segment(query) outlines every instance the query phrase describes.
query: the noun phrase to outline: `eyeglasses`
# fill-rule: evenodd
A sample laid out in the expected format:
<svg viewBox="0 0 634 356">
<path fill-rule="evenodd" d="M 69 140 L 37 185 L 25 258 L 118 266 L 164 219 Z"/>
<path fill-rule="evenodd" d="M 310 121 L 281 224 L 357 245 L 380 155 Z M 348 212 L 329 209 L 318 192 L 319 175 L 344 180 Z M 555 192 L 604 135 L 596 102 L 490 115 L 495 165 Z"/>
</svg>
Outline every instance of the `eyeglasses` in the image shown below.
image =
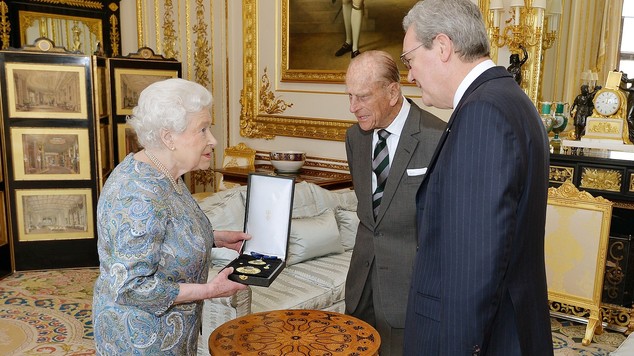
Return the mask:
<svg viewBox="0 0 634 356">
<path fill-rule="evenodd" d="M 411 68 L 410 64 L 411 58 L 409 59 L 405 58 L 405 56 L 417 49 L 423 46 L 422 42 L 421 44 L 410 50 L 405 52 L 404 53 L 400 55 L 400 58 L 403 63 L 408 70 L 412 69 Z"/>
</svg>

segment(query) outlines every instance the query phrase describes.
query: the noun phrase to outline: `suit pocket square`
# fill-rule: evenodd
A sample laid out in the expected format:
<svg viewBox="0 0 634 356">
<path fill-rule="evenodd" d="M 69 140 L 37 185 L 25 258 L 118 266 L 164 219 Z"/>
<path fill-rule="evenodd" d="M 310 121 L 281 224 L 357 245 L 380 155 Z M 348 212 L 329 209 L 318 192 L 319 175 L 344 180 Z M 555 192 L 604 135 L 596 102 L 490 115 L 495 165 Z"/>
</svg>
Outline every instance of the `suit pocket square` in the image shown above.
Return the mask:
<svg viewBox="0 0 634 356">
<path fill-rule="evenodd" d="M 419 176 L 425 174 L 427 170 L 427 167 L 423 167 L 425 168 L 407 169 L 407 175 L 410 176 Z"/>
</svg>

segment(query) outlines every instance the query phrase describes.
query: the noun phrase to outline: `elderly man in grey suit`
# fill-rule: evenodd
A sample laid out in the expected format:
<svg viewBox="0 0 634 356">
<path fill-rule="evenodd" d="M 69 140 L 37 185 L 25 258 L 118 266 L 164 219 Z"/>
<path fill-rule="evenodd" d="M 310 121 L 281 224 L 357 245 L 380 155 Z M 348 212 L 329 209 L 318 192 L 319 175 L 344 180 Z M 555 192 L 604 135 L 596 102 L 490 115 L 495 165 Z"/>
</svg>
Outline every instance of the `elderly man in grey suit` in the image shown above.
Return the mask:
<svg viewBox="0 0 634 356">
<path fill-rule="evenodd" d="M 358 202 L 357 214 L 360 221 L 350 267 L 346 283 L 346 312 L 363 320 L 376 327 L 382 339 L 381 356 L 402 355 L 402 343 L 408 292 L 413 261 L 417 249 L 415 196 L 436 146 L 445 126 L 445 122 L 425 111 L 403 96 L 400 85 L 400 74 L 394 61 L 388 53 L 381 51 L 367 51 L 352 60 L 346 73 L 346 90 L 349 96 L 351 111 L 359 122 L 348 129 L 346 137 L 347 157 Z"/>
</svg>

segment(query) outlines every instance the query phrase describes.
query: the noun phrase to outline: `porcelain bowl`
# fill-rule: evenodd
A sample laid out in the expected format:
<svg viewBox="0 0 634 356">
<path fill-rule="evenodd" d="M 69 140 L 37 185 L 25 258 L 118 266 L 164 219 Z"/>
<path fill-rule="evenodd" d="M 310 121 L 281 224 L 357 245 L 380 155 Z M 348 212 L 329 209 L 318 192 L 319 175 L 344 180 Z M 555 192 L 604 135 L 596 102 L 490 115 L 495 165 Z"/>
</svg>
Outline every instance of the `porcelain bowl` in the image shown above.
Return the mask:
<svg viewBox="0 0 634 356">
<path fill-rule="evenodd" d="M 279 172 L 293 173 L 297 172 L 301 169 L 304 164 L 305 160 L 305 153 L 298 151 L 271 151 L 270 154 L 270 159 L 271 163 L 275 169 Z"/>
</svg>

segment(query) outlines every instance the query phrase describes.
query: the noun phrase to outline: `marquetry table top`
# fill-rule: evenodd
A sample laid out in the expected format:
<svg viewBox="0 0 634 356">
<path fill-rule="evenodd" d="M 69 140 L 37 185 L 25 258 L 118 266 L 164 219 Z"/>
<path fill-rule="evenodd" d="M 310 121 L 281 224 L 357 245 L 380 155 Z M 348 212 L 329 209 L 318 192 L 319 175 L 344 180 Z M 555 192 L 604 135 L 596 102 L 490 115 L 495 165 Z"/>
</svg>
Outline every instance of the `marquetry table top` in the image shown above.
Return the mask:
<svg viewBox="0 0 634 356">
<path fill-rule="evenodd" d="M 380 336 L 374 328 L 365 322 L 351 316 L 339 313 L 325 311 L 296 309 L 298 310 L 283 310 L 264 312 L 247 315 L 227 322 L 215 329 L 209 338 L 209 348 L 211 356 L 228 355 L 236 356 L 249 355 L 378 355 L 380 344 Z"/>
</svg>

